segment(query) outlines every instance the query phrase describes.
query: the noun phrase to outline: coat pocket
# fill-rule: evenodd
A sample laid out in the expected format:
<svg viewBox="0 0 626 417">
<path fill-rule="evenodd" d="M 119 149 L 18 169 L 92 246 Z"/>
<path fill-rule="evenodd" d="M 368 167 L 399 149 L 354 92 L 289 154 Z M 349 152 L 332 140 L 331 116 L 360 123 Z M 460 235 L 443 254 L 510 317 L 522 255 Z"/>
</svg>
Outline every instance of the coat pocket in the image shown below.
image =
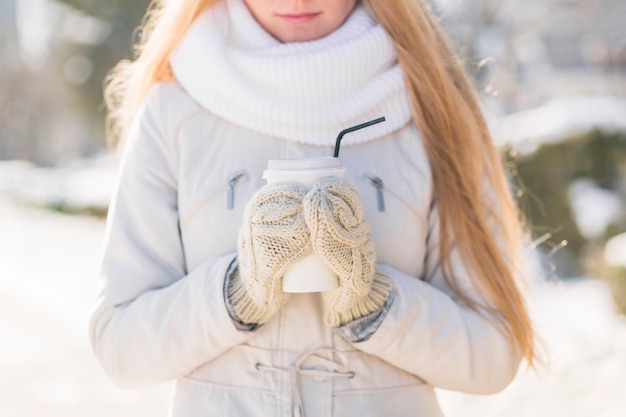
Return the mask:
<svg viewBox="0 0 626 417">
<path fill-rule="evenodd" d="M 277 394 L 279 383 L 273 373 L 261 372 L 257 369 L 258 363 L 271 363 L 276 359 L 277 351 L 242 344 L 232 348 L 213 360 L 201 366 L 188 375 L 179 379 L 176 384 L 175 394 L 171 412 L 172 417 L 212 417 L 235 416 L 239 417 L 276 415 L 277 403 Z"/>
<path fill-rule="evenodd" d="M 176 389 L 169 417 L 223 417 L 227 416 L 240 417 L 273 416 L 277 414 L 278 403 L 276 395 L 268 391 L 233 387 L 227 387 L 188 378 L 184 378 L 176 382 Z"/>
<path fill-rule="evenodd" d="M 423 384 L 399 387 L 349 391 L 336 393 L 333 399 L 333 416 L 340 417 L 376 417 L 380 416 L 391 417 L 443 417 L 432 386 Z"/>
<path fill-rule="evenodd" d="M 223 206 L 221 210 L 229 210 L 231 211 L 235 209 L 235 198 L 241 188 L 249 179 L 249 175 L 245 170 L 240 170 L 232 173 L 202 188 L 197 198 L 191 198 L 192 202 L 181 214 L 181 225 L 183 230 L 189 229 L 190 225 L 196 216 L 200 215 L 209 206 L 215 206 L 219 208 L 221 198 Z"/>
<path fill-rule="evenodd" d="M 397 190 L 397 185 L 383 176 L 370 172 L 364 172 L 360 178 L 365 185 L 363 189 L 365 200 L 372 201 L 370 205 L 376 209 L 369 211 L 373 213 L 377 212 L 383 214 L 388 212 L 387 207 L 390 207 L 390 215 L 395 215 L 404 211 L 406 219 L 421 223 L 423 220 L 423 213 L 419 208 L 423 206 L 420 201 L 413 201 L 404 193 Z M 415 184 L 416 189 L 420 188 L 421 184 Z M 420 196 L 422 199 L 426 196 Z"/>
<path fill-rule="evenodd" d="M 333 409 L 332 416 L 350 417 L 354 416 L 365 417 L 383 416 L 404 417 L 442 417 L 436 398 L 433 387 L 420 378 L 396 367 L 377 357 L 358 350 L 349 350 L 344 352 L 346 368 L 353 373 L 353 377 L 334 380 Z"/>
<path fill-rule="evenodd" d="M 196 179 L 188 181 L 186 188 L 181 190 L 179 195 L 180 213 L 180 232 L 186 256 L 188 267 L 192 269 L 208 259 L 221 256 L 234 251 L 236 247 L 239 229 L 241 225 L 246 204 L 256 190 L 257 185 L 248 171 L 238 170 L 217 178 Z"/>
<path fill-rule="evenodd" d="M 425 242 L 428 231 L 427 217 L 429 205 L 426 201 L 430 198 L 420 191 L 427 188 L 417 182 L 409 193 L 410 184 L 400 181 L 392 176 L 368 171 L 361 174 L 358 183 L 359 188 L 376 248 L 378 262 L 391 265 L 408 273 L 415 274 L 420 273 L 423 266 L 422 261 L 425 254 Z"/>
</svg>

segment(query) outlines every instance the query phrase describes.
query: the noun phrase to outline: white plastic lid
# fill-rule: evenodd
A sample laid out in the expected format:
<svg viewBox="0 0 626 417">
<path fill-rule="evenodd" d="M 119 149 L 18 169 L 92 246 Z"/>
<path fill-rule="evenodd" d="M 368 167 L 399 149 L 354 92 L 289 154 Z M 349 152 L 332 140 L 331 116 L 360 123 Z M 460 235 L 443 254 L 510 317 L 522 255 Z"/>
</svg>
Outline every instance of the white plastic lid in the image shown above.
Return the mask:
<svg viewBox="0 0 626 417">
<path fill-rule="evenodd" d="M 263 179 L 273 182 L 294 181 L 301 181 L 308 182 L 317 178 L 328 176 L 332 176 L 343 177 L 346 171 L 339 158 L 331 157 L 319 157 L 317 158 L 307 158 L 279 160 L 272 160 L 268 161 L 268 169 L 263 172 Z"/>
</svg>

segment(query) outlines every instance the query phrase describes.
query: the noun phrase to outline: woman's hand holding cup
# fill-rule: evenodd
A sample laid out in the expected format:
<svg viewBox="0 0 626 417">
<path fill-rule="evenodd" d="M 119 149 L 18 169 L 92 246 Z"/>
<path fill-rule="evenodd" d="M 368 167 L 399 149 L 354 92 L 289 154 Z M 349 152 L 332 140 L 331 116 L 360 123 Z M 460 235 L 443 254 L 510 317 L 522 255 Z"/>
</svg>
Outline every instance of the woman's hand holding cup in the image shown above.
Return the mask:
<svg viewBox="0 0 626 417">
<path fill-rule="evenodd" d="M 312 253 L 309 232 L 304 220 L 302 209 L 302 202 L 307 190 L 301 185 L 295 183 L 267 184 L 253 196 L 246 207 L 238 242 L 238 269 L 231 275 L 228 285 L 228 297 L 234 313 L 242 322 L 262 324 L 268 321 L 273 315 L 287 300 L 288 294 L 282 291 L 282 278 L 287 267 Z"/>
<path fill-rule="evenodd" d="M 334 328 L 365 316 L 383 307 L 392 292 L 392 283 L 390 278 L 375 269 L 375 251 L 371 236 L 371 229 L 365 218 L 365 213 L 358 192 L 354 186 L 342 179 L 334 177 L 324 177 L 318 181 L 306 195 L 303 201 L 304 217 L 310 233 L 313 250 L 339 277 L 339 288 L 322 293 L 324 308 L 324 320 L 327 325 Z"/>
</svg>

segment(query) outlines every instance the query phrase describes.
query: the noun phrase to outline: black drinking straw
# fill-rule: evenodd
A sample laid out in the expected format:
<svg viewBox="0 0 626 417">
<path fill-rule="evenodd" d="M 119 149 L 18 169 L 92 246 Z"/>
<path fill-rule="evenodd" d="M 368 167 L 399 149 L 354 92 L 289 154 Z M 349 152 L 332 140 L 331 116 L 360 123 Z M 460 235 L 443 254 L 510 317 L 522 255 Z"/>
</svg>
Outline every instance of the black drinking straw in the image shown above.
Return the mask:
<svg viewBox="0 0 626 417">
<path fill-rule="evenodd" d="M 337 137 L 335 146 L 334 151 L 334 157 L 338 157 L 339 153 L 340 145 L 341 140 L 345 134 L 376 124 L 385 121 L 385 117 L 381 117 L 376 119 L 342 130 Z"/>
</svg>

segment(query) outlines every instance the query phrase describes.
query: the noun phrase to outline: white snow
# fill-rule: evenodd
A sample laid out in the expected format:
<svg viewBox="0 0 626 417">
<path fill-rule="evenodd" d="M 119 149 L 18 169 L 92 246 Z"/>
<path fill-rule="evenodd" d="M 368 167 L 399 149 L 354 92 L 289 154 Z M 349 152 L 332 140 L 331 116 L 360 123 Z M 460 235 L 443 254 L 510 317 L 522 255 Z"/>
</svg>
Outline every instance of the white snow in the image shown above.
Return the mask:
<svg viewBox="0 0 626 417">
<path fill-rule="evenodd" d="M 60 207 L 69 212 L 83 212 L 91 210 L 99 212 L 105 212 L 111 199 L 116 180 L 116 162 L 114 156 L 110 154 L 105 154 L 99 157 L 89 160 L 76 160 L 65 163 L 63 167 L 55 168 L 42 168 L 23 161 L 0 161 L 0 191 L 25 204 L 40 207 Z"/>
<path fill-rule="evenodd" d="M 618 221 L 623 211 L 623 206 L 621 198 L 617 193 L 598 187 L 596 183 L 590 178 L 578 178 L 571 183 L 568 190 L 568 194 L 575 221 L 579 231 L 587 239 L 591 239 L 601 237 L 611 223 Z"/>
<path fill-rule="evenodd" d="M 626 267 L 626 233 L 622 233 L 613 237 L 609 239 L 605 247 L 604 256 L 605 260 L 608 265 L 619 267 Z"/>
<path fill-rule="evenodd" d="M 490 128 L 495 142 L 500 146 L 507 144 L 524 153 L 529 153 L 535 150 L 540 144 L 557 141 L 575 134 L 589 131 L 594 128 L 601 128 L 607 130 L 626 130 L 626 98 L 613 96 L 570 96 L 550 99 L 543 104 L 533 109 L 510 114 L 496 118 L 490 122 Z"/>
</svg>

